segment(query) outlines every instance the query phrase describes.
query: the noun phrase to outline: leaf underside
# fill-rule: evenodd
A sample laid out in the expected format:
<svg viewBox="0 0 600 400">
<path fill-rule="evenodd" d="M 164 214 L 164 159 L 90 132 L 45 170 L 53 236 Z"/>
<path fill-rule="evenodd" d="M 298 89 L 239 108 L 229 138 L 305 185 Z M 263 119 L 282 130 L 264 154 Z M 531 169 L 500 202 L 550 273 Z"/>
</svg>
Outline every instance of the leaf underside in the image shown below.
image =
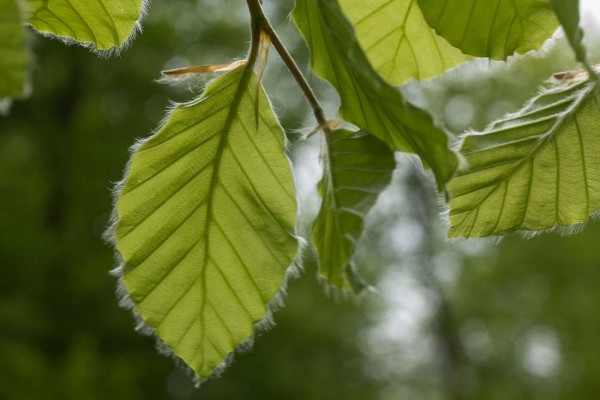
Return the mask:
<svg viewBox="0 0 600 400">
<path fill-rule="evenodd" d="M 430 116 L 424 111 L 405 101 L 400 92 L 389 84 L 373 69 L 359 45 L 350 24 L 343 15 L 336 0 L 298 0 L 294 12 L 294 19 L 305 39 L 312 54 L 311 62 L 312 70 L 335 87 L 341 98 L 341 114 L 345 119 L 382 140 L 394 150 L 417 154 L 422 160 L 425 166 L 433 170 L 440 188 L 444 186 L 456 169 L 457 161 L 455 154 L 449 149 L 445 133 L 435 127 Z"/>
<path fill-rule="evenodd" d="M 142 0 L 92 0 L 25 0 L 32 13 L 28 22 L 38 31 L 77 41 L 86 44 L 90 44 L 98 50 L 108 50 L 124 44 L 134 31 L 141 14 L 143 5 Z"/>
<path fill-rule="evenodd" d="M 428 24 L 433 28 L 452 45 L 460 49 L 465 53 L 480 57 L 487 57 L 497 60 L 503 60 L 515 53 L 523 54 L 528 51 L 539 49 L 558 27 L 558 22 L 548 0 L 418 0 L 419 5 Z"/>
<path fill-rule="evenodd" d="M 424 19 L 422 14 L 415 0 L 340 0 L 340 5 L 350 21 L 355 27 L 358 40 L 369 60 L 376 70 L 389 82 L 397 85 L 405 83 L 409 78 L 426 79 L 437 76 L 471 58 L 452 46 L 443 38 L 437 35 Z"/>
<path fill-rule="evenodd" d="M 297 240 L 293 237 L 296 209 L 293 181 L 285 149 L 283 132 L 253 71 L 240 67 L 216 79 L 196 101 L 176 106 L 162 128 L 139 147 L 132 157 L 131 166 L 117 204 L 116 246 L 124 261 L 123 281 L 137 312 L 178 357 L 184 360 L 202 380 L 222 365 L 234 349 L 253 335 L 254 325 L 268 317 L 267 305 L 277 293 L 296 254 Z"/>
<path fill-rule="evenodd" d="M 600 208 L 600 117 L 595 85 L 584 79 L 553 83 L 518 112 L 496 122 L 484 132 L 467 135 L 464 139 L 461 151 L 469 165 L 469 169 L 460 172 L 449 184 L 451 237 L 479 237 L 491 235 L 500 235 L 519 230 L 534 231 L 574 225 L 585 222 L 589 215 Z"/>
<path fill-rule="evenodd" d="M 326 134 L 327 155 L 324 161 L 324 173 L 319 189 L 323 199 L 320 211 L 313 227 L 312 241 L 317 250 L 320 267 L 320 273 L 330 285 L 339 289 L 360 291 L 364 286 L 361 279 L 357 276 L 350 264 L 356 243 L 363 234 L 365 217 L 381 193 L 389 184 L 395 166 L 394 153 L 382 142 L 365 132 L 355 133 L 343 130 L 339 130 Z"/>
<path fill-rule="evenodd" d="M 23 26 L 21 11 L 17 0 L 0 0 L 0 99 L 7 97 L 17 97 L 23 95 L 25 90 L 27 71 L 27 67 L 29 63 L 29 57 L 26 49 L 25 40 L 25 33 Z"/>
</svg>

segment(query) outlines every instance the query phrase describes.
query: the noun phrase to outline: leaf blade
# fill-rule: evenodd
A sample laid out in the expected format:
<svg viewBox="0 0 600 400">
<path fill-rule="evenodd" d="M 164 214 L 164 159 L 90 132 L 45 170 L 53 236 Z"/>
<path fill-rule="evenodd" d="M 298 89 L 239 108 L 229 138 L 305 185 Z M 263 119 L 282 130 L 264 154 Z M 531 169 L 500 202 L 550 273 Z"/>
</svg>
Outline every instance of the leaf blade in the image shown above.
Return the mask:
<svg viewBox="0 0 600 400">
<path fill-rule="evenodd" d="M 141 145 L 132 158 L 131 168 L 117 203 L 116 246 L 124 261 L 122 279 L 137 312 L 178 357 L 184 360 L 202 381 L 225 364 L 235 348 L 252 336 L 254 325 L 268 317 L 268 304 L 277 294 L 296 252 L 297 242 L 293 235 L 295 212 L 294 191 L 289 162 L 284 153 L 283 132 L 269 106 L 263 90 L 256 91 L 259 84 L 252 70 L 242 67 L 225 74 L 213 82 L 199 99 L 176 107 L 161 130 Z M 255 119 L 256 111 L 260 117 L 258 127 Z"/>
<path fill-rule="evenodd" d="M 463 142 L 461 150 L 470 168 L 460 172 L 449 184 L 450 202 L 450 237 L 476 237 L 505 234 L 516 230 L 535 231 L 571 226 L 585 222 L 591 213 L 600 208 L 600 183 L 596 180 L 600 174 L 600 159 L 594 155 L 600 148 L 600 142 L 594 134 L 600 127 L 600 120 L 594 84 L 581 77 L 574 81 L 554 83 L 519 111 L 495 123 L 482 133 L 467 134 Z"/>
<path fill-rule="evenodd" d="M 445 133 L 435 127 L 431 118 L 426 112 L 405 101 L 400 92 L 384 81 L 381 77 L 371 66 L 357 42 L 350 23 L 346 20 L 336 0 L 298 0 L 293 15 L 294 19 L 311 51 L 311 66 L 316 73 L 335 87 L 341 98 L 340 114 L 348 121 L 367 131 L 386 143 L 394 150 L 417 154 L 426 166 L 432 169 L 436 176 L 438 187 L 442 188 L 454 173 L 457 165 L 457 159 L 453 152 L 449 149 Z"/>
<path fill-rule="evenodd" d="M 441 36 L 454 46 L 460 49 L 465 53 L 480 57 L 487 57 L 497 60 L 503 60 L 515 53 L 522 54 L 531 50 L 537 50 L 554 32 L 559 26 L 548 0 L 418 0 L 419 5 L 428 24 Z"/>
<path fill-rule="evenodd" d="M 374 0 L 367 2 L 359 0 L 340 0 L 340 5 L 350 21 L 355 27 L 358 40 L 369 60 L 376 70 L 389 82 L 396 85 L 404 84 L 409 78 L 415 78 L 419 80 L 428 79 L 442 74 L 448 70 L 472 58 L 452 46 L 443 38 L 437 35 L 433 29 L 426 22 L 415 0 Z"/>
<path fill-rule="evenodd" d="M 324 161 L 324 175 L 319 187 L 322 198 L 320 210 L 313 226 L 312 240 L 317 252 L 320 266 L 319 273 L 332 286 L 342 290 L 360 291 L 364 286 L 353 270 L 351 259 L 354 252 L 356 242 L 361 238 L 364 228 L 364 219 L 382 191 L 389 185 L 395 165 L 394 154 L 385 144 L 366 132 L 353 132 L 338 130 L 326 134 L 327 157 Z"/>
<path fill-rule="evenodd" d="M 28 22 L 32 27 L 42 33 L 73 40 L 77 42 L 89 45 L 98 50 L 109 50 L 124 45 L 139 27 L 139 21 L 143 8 L 143 0 L 134 0 L 125 2 L 117 0 L 97 0 L 92 2 L 81 0 L 26 0 L 32 12 Z"/>
</svg>

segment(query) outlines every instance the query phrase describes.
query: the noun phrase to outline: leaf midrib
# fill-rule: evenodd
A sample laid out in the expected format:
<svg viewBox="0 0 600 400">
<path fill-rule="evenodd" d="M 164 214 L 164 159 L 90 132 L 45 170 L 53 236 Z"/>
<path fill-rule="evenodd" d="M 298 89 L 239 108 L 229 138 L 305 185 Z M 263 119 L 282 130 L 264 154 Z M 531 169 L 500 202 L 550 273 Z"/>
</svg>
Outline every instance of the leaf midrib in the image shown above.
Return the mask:
<svg viewBox="0 0 600 400">
<path fill-rule="evenodd" d="M 215 160 L 207 195 L 207 204 L 204 235 L 203 240 L 206 245 L 200 273 L 199 278 L 202 282 L 202 301 L 200 305 L 200 333 L 201 341 L 206 339 L 204 318 L 206 299 L 206 271 L 208 262 L 210 258 L 210 228 L 212 221 L 212 214 L 214 194 L 219 183 L 219 174 L 222 156 L 228 142 L 230 130 L 237 115 L 240 104 L 244 94 L 245 87 L 249 82 L 252 72 L 252 68 L 245 66 L 232 99 L 231 105 L 221 132 L 221 138 L 217 146 L 214 159 Z M 200 359 L 204 361 L 204 346 L 201 342 L 200 349 L 201 352 Z M 203 363 L 201 369 L 205 368 Z"/>
<path fill-rule="evenodd" d="M 478 210 L 481 206 L 492 194 L 496 192 L 501 185 L 505 183 L 527 162 L 532 159 L 539 150 L 548 143 L 549 140 L 555 137 L 557 130 L 562 127 L 566 120 L 575 112 L 588 100 L 588 96 L 594 91 L 596 84 L 590 84 L 582 95 L 573 102 L 573 105 L 561 112 L 556 122 L 548 131 L 543 139 L 538 142 L 540 143 L 536 146 L 512 168 L 512 170 L 499 180 L 492 182 L 496 186 L 486 195 L 485 195 L 477 205 L 469 210 L 460 211 L 460 214 L 467 213 L 463 221 L 469 217 L 474 210 Z M 471 192 L 455 197 L 455 199 L 472 193 Z M 456 212 L 451 212 L 450 215 L 456 215 Z M 526 214 L 525 210 L 524 217 Z"/>
</svg>

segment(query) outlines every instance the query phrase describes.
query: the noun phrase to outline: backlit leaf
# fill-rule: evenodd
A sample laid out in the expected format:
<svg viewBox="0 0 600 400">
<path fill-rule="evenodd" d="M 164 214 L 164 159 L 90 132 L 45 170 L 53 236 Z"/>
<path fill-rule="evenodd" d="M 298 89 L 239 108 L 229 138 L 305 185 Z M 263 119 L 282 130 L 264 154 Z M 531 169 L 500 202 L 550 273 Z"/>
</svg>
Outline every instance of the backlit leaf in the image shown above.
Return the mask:
<svg viewBox="0 0 600 400">
<path fill-rule="evenodd" d="M 319 187 L 323 199 L 320 211 L 313 227 L 313 242 L 319 255 L 320 273 L 332 286 L 341 289 L 353 289 L 358 292 L 361 288 L 361 280 L 356 275 L 350 263 L 356 243 L 363 233 L 365 217 L 375 202 L 378 196 L 389 184 L 395 164 L 393 152 L 383 143 L 373 136 L 363 132 L 354 133 L 340 129 L 324 135 L 327 148 L 324 164 L 324 175 Z"/>
<path fill-rule="evenodd" d="M 494 123 L 485 132 L 468 134 L 464 139 L 461 151 L 469 165 L 469 169 L 460 172 L 449 184 L 451 237 L 475 237 L 504 234 L 516 230 L 534 231 L 574 225 L 586 221 L 589 215 L 600 208 L 600 122 L 599 105 L 594 83 L 590 83 L 585 76 L 576 75 L 574 79 L 551 84 L 520 111 Z"/>
<path fill-rule="evenodd" d="M 341 114 L 345 119 L 382 140 L 394 150 L 417 154 L 425 165 L 434 171 L 439 187 L 443 187 L 453 174 L 457 164 L 456 156 L 448 147 L 446 134 L 434 126 L 431 117 L 424 111 L 405 101 L 400 92 L 389 84 L 373 69 L 359 45 L 350 24 L 343 15 L 336 0 L 298 0 L 294 12 L 294 18 L 312 53 L 311 65 L 313 70 L 336 88 L 341 98 Z"/>
<path fill-rule="evenodd" d="M 90 45 L 99 50 L 107 50 L 124 44 L 137 28 L 143 5 L 142 0 L 25 0 L 31 12 L 29 23 L 38 31 Z"/>
<path fill-rule="evenodd" d="M 435 77 L 471 58 L 452 46 L 443 38 L 437 35 L 424 19 L 422 14 L 415 0 L 340 0 L 340 5 L 350 21 L 354 26 L 358 40 L 371 63 L 380 74 L 389 82 L 393 84 L 401 84 L 411 78 L 424 79 Z"/>
<path fill-rule="evenodd" d="M 177 105 L 161 129 L 136 149 L 117 204 L 116 247 L 124 262 L 120 272 L 124 286 L 138 313 L 175 355 L 184 360 L 202 380 L 225 363 L 234 349 L 253 335 L 255 325 L 268 317 L 268 303 L 273 300 L 284 281 L 285 274 L 296 254 L 297 242 L 293 235 L 296 207 L 293 182 L 289 161 L 285 155 L 284 136 L 253 71 L 240 66 L 212 82 L 201 97 L 189 103 Z"/>
<path fill-rule="evenodd" d="M 539 49 L 558 27 L 558 22 L 548 0 L 417 0 L 427 22 L 433 28 L 452 45 L 460 49 L 465 53 L 481 57 L 488 57 L 498 60 L 503 60 L 515 53 L 523 54 L 528 51 Z"/>
</svg>

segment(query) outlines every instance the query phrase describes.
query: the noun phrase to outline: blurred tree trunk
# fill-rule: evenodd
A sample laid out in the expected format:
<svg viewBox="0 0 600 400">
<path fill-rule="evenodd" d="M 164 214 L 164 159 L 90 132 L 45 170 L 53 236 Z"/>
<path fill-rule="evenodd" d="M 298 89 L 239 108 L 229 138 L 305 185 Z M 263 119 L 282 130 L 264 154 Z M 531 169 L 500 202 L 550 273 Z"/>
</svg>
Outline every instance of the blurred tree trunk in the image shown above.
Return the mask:
<svg viewBox="0 0 600 400">
<path fill-rule="evenodd" d="M 462 377 L 462 370 L 464 359 L 464 352 L 459 335 L 459 327 L 453 315 L 453 311 L 443 285 L 436 276 L 434 261 L 441 248 L 439 226 L 438 206 L 434 202 L 437 197 L 433 192 L 431 183 L 419 168 L 411 164 L 405 182 L 412 209 L 412 213 L 423 229 L 424 235 L 419 251 L 419 257 L 421 261 L 415 272 L 422 285 L 435 294 L 436 302 L 431 323 L 431 330 L 436 342 L 437 358 L 439 362 L 437 366 L 441 384 L 448 400 L 461 400 L 466 398 L 464 391 L 465 386 Z"/>
</svg>

